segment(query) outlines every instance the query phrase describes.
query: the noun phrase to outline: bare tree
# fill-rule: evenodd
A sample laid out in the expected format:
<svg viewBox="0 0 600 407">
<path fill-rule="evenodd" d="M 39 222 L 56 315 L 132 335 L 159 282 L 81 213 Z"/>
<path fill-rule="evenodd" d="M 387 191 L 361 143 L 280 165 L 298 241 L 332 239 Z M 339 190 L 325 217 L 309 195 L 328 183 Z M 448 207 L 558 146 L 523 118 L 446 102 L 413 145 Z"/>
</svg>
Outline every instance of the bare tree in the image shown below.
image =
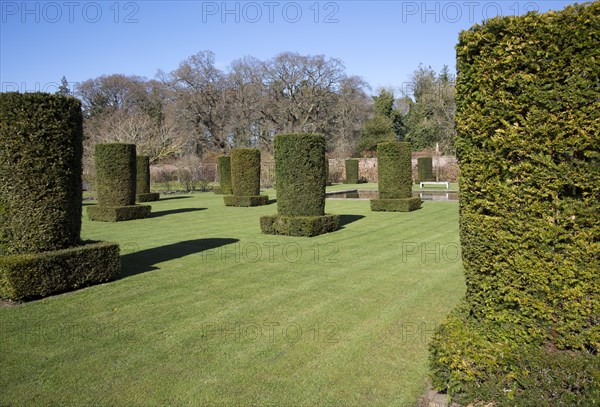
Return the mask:
<svg viewBox="0 0 600 407">
<path fill-rule="evenodd" d="M 192 124 L 195 136 L 193 140 L 195 149 L 192 153 L 200 154 L 205 148 L 216 148 L 225 151 L 231 146 L 228 141 L 227 124 L 229 113 L 229 104 L 227 100 L 227 88 L 225 74 L 215 66 L 215 55 L 210 51 L 204 51 L 193 55 L 180 63 L 177 69 L 166 75 L 161 75 L 164 82 L 172 91 L 175 102 L 181 113 L 182 118 Z"/>
</svg>

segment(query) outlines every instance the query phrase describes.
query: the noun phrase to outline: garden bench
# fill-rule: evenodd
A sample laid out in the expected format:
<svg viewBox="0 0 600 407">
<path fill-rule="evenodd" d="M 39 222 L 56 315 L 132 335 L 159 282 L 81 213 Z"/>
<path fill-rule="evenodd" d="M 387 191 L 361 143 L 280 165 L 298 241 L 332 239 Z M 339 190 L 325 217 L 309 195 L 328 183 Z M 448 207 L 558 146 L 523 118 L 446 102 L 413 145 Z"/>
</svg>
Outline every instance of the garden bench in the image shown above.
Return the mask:
<svg viewBox="0 0 600 407">
<path fill-rule="evenodd" d="M 449 182 L 420 182 L 420 188 L 424 188 L 422 187 L 427 184 L 434 185 L 445 185 L 448 190 L 449 188 Z"/>
</svg>

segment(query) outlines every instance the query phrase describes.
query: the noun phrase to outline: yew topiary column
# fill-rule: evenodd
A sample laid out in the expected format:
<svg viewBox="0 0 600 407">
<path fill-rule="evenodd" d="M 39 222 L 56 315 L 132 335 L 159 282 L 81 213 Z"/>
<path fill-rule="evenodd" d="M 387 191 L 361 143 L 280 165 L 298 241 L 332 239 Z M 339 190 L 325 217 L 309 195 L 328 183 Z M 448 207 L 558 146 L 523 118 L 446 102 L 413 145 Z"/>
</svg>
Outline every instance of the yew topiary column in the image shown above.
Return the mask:
<svg viewBox="0 0 600 407">
<path fill-rule="evenodd" d="M 229 156 L 221 156 L 217 158 L 217 168 L 219 176 L 220 186 L 215 188 L 212 190 L 217 194 L 231 195 L 233 192 L 232 188 L 231 169 L 231 160 Z"/>
<path fill-rule="evenodd" d="M 136 191 L 136 149 L 134 144 L 117 143 L 97 144 L 95 148 L 96 180 L 98 205 L 87 208 L 90 220 L 112 222 L 146 218 L 150 215 L 151 207 L 147 205 L 135 205 Z"/>
<path fill-rule="evenodd" d="M 139 202 L 146 202 L 157 201 L 161 198 L 159 193 L 150 193 L 150 177 L 149 156 L 136 156 L 136 200 Z"/>
<path fill-rule="evenodd" d="M 393 141 L 394 142 L 387 142 L 379 143 L 377 147 L 378 171 L 379 199 L 371 200 L 371 209 L 374 211 L 387 211 L 408 212 L 421 208 L 421 198 L 412 198 L 412 177 L 411 148 L 410 143 Z"/>
<path fill-rule="evenodd" d="M 325 138 L 318 134 L 285 134 L 276 136 L 274 141 L 277 188 L 277 197 L 278 215 L 261 217 L 261 228 L 263 233 L 296 236 L 314 236 L 333 231 L 339 227 L 339 215 L 324 214 L 326 177 L 325 164 Z"/>
<path fill-rule="evenodd" d="M 17 300 L 39 297 L 113 279 L 120 271 L 119 248 L 117 244 L 101 242 L 84 242 L 80 240 L 82 196 L 82 148 L 83 138 L 81 104 L 76 98 L 40 93 L 0 93 L 0 297 Z"/>
<path fill-rule="evenodd" d="M 346 159 L 345 162 L 345 166 L 346 178 L 344 183 L 349 184 L 357 184 L 359 179 L 359 163 L 357 159 Z"/>
<path fill-rule="evenodd" d="M 419 182 L 426 182 L 435 181 L 435 178 L 433 174 L 433 166 L 432 157 L 418 157 L 417 160 L 418 178 Z"/>
<path fill-rule="evenodd" d="M 600 66 L 598 62 L 600 15 L 600 2 L 591 2 L 544 14 L 531 13 L 521 16 L 494 18 L 461 33 L 457 47 L 456 144 L 460 168 L 460 240 L 467 294 L 463 302 L 438 329 L 430 342 L 432 382 L 435 388 L 445 391 L 461 405 L 471 404 L 513 406 L 593 406 L 600 400 L 600 118 Z"/>
<path fill-rule="evenodd" d="M 260 195 L 260 150 L 251 148 L 238 148 L 232 150 L 230 161 L 231 169 L 232 195 L 228 195 L 224 197 L 225 206 L 232 206 L 245 207 L 265 205 L 268 204 L 268 196 L 264 195 Z"/>
</svg>

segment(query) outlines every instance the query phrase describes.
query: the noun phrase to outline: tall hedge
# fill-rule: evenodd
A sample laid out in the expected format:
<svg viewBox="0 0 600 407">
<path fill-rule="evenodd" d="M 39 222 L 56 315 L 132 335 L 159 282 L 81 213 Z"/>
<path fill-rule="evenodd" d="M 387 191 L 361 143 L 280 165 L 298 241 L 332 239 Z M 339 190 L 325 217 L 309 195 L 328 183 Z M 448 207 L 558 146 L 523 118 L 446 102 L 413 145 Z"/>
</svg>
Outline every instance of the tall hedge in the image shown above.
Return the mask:
<svg viewBox="0 0 600 407">
<path fill-rule="evenodd" d="M 252 148 L 237 148 L 232 150 L 230 159 L 231 165 L 231 178 L 233 195 L 240 196 L 258 196 L 260 193 L 260 150 Z"/>
<path fill-rule="evenodd" d="M 357 184 L 359 179 L 359 161 L 356 159 L 346 159 L 345 162 L 346 179 L 345 183 L 350 184 Z"/>
<path fill-rule="evenodd" d="M 325 198 L 325 167 L 326 163 L 325 154 L 325 139 L 322 135 L 314 134 L 286 134 L 276 136 L 274 141 L 275 155 L 276 177 L 278 185 L 277 198 L 278 214 L 289 216 L 324 216 Z"/>
<path fill-rule="evenodd" d="M 136 146 L 133 144 L 119 143 L 110 143 L 106 144 L 96 144 L 95 149 L 96 179 L 98 202 L 100 206 L 107 206 L 111 207 L 128 206 L 135 204 L 136 187 Z"/>
<path fill-rule="evenodd" d="M 261 217 L 260 222 L 262 232 L 268 234 L 295 236 L 314 236 L 338 230 L 340 219 L 340 215 L 324 214 L 325 203 L 326 171 L 327 161 L 325 157 L 325 136 L 318 134 L 299 133 L 301 134 L 285 134 L 277 135 L 274 140 L 275 154 L 275 165 L 277 188 L 277 199 L 278 213 L 274 215 Z"/>
<path fill-rule="evenodd" d="M 145 194 L 150 193 L 150 177 L 149 160 L 149 156 L 139 156 L 139 154 L 136 158 L 136 194 Z"/>
<path fill-rule="evenodd" d="M 47 251 L 66 248 L 79 242 L 81 222 L 82 170 L 82 142 L 83 138 L 81 105 L 78 99 L 41 93 L 0 93 L 0 255 Z"/>
<path fill-rule="evenodd" d="M 498 399 L 510 405 L 526 404 L 526 398 L 542 400 L 545 405 L 592 405 L 600 399 L 600 356 L 591 357 L 595 374 L 580 382 L 575 380 L 581 373 L 579 358 L 586 359 L 600 350 L 600 135 L 600 66 L 598 62 L 600 45 L 600 2 L 568 7 L 560 12 L 491 19 L 461 34 L 457 48 L 457 134 L 456 145 L 461 171 L 460 232 L 467 291 L 464 307 L 454 313 L 434 337 L 431 362 L 434 384 L 467 402 L 473 397 Z M 564 382 L 544 394 L 526 382 L 547 382 L 543 369 L 530 369 L 526 345 L 532 345 L 549 365 L 564 352 L 573 363 L 557 367 Z M 483 387 L 489 390 L 485 395 L 478 394 Z"/>
<path fill-rule="evenodd" d="M 81 105 L 79 101 L 70 97 L 40 93 L 0 93 L 0 297 L 15 300 L 31 299 L 110 280 L 120 272 L 119 246 L 113 243 L 80 241 L 82 206 L 82 167 L 83 139 Z"/>
<path fill-rule="evenodd" d="M 412 178 L 411 147 L 410 143 L 393 141 L 394 142 L 383 142 L 378 144 L 377 149 L 379 196 L 380 199 L 404 199 L 412 197 Z"/>
<path fill-rule="evenodd" d="M 231 167 L 230 156 L 220 156 L 217 160 L 217 164 L 219 176 L 221 191 L 222 194 L 232 194 L 233 192 L 232 186 Z"/>
<path fill-rule="evenodd" d="M 432 157 L 418 157 L 417 160 L 418 178 L 419 182 L 427 182 L 436 181 L 433 173 L 433 166 Z"/>
</svg>

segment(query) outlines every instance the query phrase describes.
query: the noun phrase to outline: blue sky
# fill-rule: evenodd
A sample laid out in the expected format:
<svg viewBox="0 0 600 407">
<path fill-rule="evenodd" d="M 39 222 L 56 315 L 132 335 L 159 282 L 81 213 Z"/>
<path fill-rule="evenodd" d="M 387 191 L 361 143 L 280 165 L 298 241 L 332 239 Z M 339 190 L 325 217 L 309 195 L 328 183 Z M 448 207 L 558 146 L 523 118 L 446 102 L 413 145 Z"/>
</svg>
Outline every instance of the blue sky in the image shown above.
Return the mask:
<svg viewBox="0 0 600 407">
<path fill-rule="evenodd" d="M 272 1 L 242 1 L 234 2 L 212 1 L 4 1 L 0 2 L 0 80 L 3 91 L 54 91 L 64 74 L 71 85 L 100 75 L 116 73 L 154 78 L 158 70 L 169 71 L 175 69 L 182 60 L 202 50 L 210 50 L 215 53 L 218 66 L 224 70 L 235 59 L 249 55 L 265 60 L 285 51 L 339 58 L 343 61 L 348 74 L 362 76 L 376 90 L 382 86 L 400 89 L 420 63 L 439 71 L 444 64 L 455 70 L 454 46 L 460 31 L 493 16 L 522 14 L 530 10 L 544 11 L 561 9 L 575 1 Z"/>
</svg>

